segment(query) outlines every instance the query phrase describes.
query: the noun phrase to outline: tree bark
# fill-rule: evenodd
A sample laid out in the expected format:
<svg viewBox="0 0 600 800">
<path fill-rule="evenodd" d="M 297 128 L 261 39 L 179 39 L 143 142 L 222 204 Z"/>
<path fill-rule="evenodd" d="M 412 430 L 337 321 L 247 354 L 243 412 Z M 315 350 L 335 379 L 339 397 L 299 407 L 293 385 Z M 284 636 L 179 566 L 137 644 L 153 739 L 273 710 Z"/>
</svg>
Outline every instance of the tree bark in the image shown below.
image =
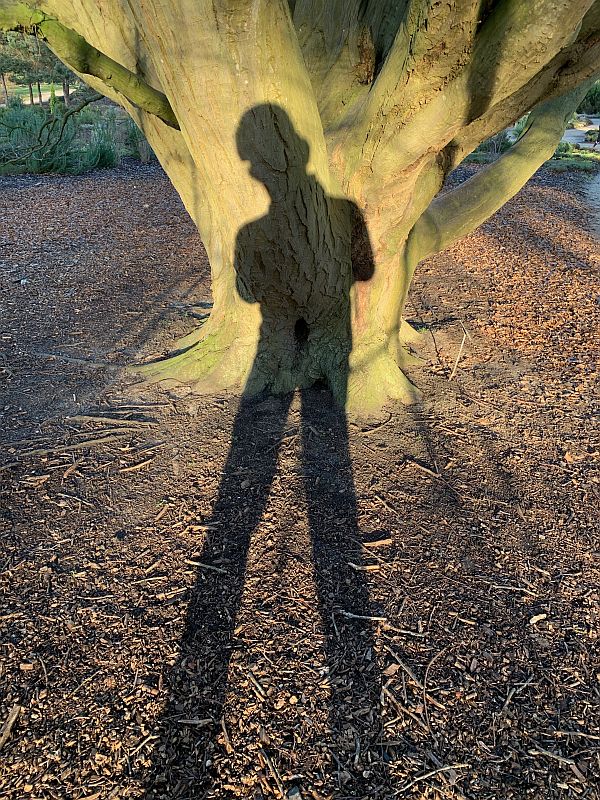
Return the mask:
<svg viewBox="0 0 600 800">
<path fill-rule="evenodd" d="M 70 84 L 68 78 L 63 78 L 62 84 L 63 88 L 63 100 L 66 108 L 68 108 L 70 104 Z"/>
<path fill-rule="evenodd" d="M 431 3 L 414 0 L 382 6 L 380 0 L 239 0 L 127 0 L 106 0 L 100 5 L 81 0 L 46 0 L 31 6 L 16 0 L 0 0 L 0 29 L 35 28 L 57 55 L 89 84 L 122 105 L 141 128 L 197 226 L 211 262 L 214 309 L 207 323 L 184 339 L 177 354 L 143 368 L 149 380 L 190 381 L 200 390 L 242 386 L 248 391 L 287 391 L 323 378 L 341 403 L 360 411 L 378 410 L 389 398 L 413 399 L 417 393 L 402 373 L 411 332 L 401 316 L 417 262 L 475 228 L 520 189 L 560 140 L 562 124 L 574 97 L 563 96 L 594 75 L 600 66 L 600 1 L 566 0 Z M 449 172 L 482 141 L 534 107 L 532 128 L 511 151 L 462 187 L 436 199 Z"/>
<path fill-rule="evenodd" d="M 36 81 L 37 86 L 37 90 L 39 105 L 43 107 L 43 103 L 42 94 L 40 81 Z"/>
<path fill-rule="evenodd" d="M 286 111 L 280 105 L 264 104 L 249 109 L 238 124 L 236 139 L 239 158 L 248 163 L 253 182 L 264 187 L 267 197 L 245 209 L 250 221 L 236 229 L 232 250 L 210 256 L 214 275 L 218 276 L 213 313 L 201 331 L 182 343 L 182 351 L 171 358 L 145 367 L 144 374 L 154 379 L 191 382 L 201 391 L 243 385 L 249 394 L 265 389 L 282 393 L 325 380 L 340 404 L 372 411 L 381 404 L 382 396 L 410 400 L 418 394 L 399 369 L 398 292 L 385 298 L 385 288 L 398 283 L 393 264 L 378 263 L 379 254 L 372 247 L 368 225 L 359 208 L 349 200 L 328 192 L 315 175 L 307 171 L 309 144 L 297 133 Z M 218 231 L 223 241 L 229 236 L 231 222 L 225 217 Z M 390 320 L 387 330 L 381 331 L 381 311 Z M 208 204 L 218 201 L 216 193 L 207 196 Z M 379 282 L 370 286 L 376 274 Z"/>
<path fill-rule="evenodd" d="M 33 106 L 34 104 L 33 85 L 30 83 L 28 83 L 29 96 L 30 100 L 30 105 Z"/>
</svg>

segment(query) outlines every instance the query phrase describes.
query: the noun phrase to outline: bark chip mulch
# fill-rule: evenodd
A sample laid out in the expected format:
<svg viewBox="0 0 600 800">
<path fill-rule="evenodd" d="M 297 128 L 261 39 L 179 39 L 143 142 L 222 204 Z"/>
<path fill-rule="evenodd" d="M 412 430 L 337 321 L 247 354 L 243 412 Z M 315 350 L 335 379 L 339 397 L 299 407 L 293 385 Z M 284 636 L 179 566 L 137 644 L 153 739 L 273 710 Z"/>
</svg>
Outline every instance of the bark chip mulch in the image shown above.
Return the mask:
<svg viewBox="0 0 600 800">
<path fill-rule="evenodd" d="M 0 796 L 14 800 L 140 798 L 286 798 L 290 800 L 436 798 L 480 800 L 600 798 L 599 523 L 598 430 L 594 423 L 599 361 L 598 243 L 587 231 L 586 176 L 540 172 L 515 199 L 471 237 L 421 265 L 406 312 L 421 332 L 423 360 L 410 374 L 423 391 L 423 402 L 369 423 L 343 419 L 319 386 L 290 398 L 195 397 L 186 390 L 139 389 L 121 369 L 128 363 L 165 352 L 205 314 L 210 303 L 209 267 L 201 244 L 177 197 L 158 167 L 127 167 L 75 178 L 0 179 L 0 431 Z"/>
</svg>

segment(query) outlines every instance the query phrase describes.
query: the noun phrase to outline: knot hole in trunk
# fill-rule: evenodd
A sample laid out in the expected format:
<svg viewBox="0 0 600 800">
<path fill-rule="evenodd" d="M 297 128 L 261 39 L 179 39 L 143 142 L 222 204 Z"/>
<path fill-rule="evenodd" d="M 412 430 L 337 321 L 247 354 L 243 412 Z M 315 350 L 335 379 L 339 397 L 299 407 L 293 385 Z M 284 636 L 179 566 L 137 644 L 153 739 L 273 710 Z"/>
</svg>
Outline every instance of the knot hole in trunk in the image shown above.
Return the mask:
<svg viewBox="0 0 600 800">
<path fill-rule="evenodd" d="M 307 342 L 309 333 L 309 327 L 307 323 L 304 318 L 299 318 L 296 322 L 294 326 L 294 334 L 298 347 L 302 348 L 305 343 Z"/>
</svg>

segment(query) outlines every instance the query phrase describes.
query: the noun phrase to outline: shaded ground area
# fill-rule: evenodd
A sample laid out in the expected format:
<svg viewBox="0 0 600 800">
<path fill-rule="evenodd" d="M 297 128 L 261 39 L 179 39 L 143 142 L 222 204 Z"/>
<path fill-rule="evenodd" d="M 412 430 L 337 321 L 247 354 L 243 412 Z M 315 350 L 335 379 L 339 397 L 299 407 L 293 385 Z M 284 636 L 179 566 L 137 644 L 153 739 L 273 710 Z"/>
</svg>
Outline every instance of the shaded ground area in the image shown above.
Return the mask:
<svg viewBox="0 0 600 800">
<path fill-rule="evenodd" d="M 163 352 L 204 313 L 209 300 L 208 265 L 198 237 L 164 175 L 154 167 L 126 168 L 77 178 L 17 178 L 0 180 L 1 419 L 0 520 L 1 723 L 14 720 L 1 736 L 0 796 L 10 798 L 337 798 L 598 798 L 600 777 L 598 565 L 599 447 L 592 406 L 598 378 L 598 244 L 585 232 L 587 176 L 540 173 L 517 198 L 472 237 L 421 266 L 407 312 L 423 329 L 424 362 L 411 373 L 426 399 L 410 409 L 391 408 L 382 422 L 347 424 L 318 387 L 297 397 L 238 402 L 229 395 L 207 398 L 137 388 L 118 369 L 127 362 Z"/>
</svg>

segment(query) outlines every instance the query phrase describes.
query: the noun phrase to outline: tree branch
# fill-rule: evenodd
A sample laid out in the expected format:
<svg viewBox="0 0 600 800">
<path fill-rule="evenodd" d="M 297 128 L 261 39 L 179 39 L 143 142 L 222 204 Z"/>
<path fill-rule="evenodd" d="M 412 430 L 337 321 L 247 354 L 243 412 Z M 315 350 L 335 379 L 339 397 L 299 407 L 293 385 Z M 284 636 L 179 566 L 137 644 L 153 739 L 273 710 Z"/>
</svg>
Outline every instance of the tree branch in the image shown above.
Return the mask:
<svg viewBox="0 0 600 800">
<path fill-rule="evenodd" d="M 35 32 L 45 40 L 57 56 L 69 67 L 83 76 L 93 76 L 122 95 L 139 108 L 158 117 L 169 126 L 179 130 L 179 124 L 167 98 L 163 93 L 153 88 L 138 76 L 91 45 L 80 35 L 53 19 L 48 18 L 45 14 L 22 3 L 11 0 L 0 0 L 0 29 L 5 31 L 10 30 L 24 30 L 28 32 Z"/>
<path fill-rule="evenodd" d="M 360 109 L 352 111 L 340 136 L 339 146 L 348 156 L 345 179 L 350 180 L 357 167 L 356 158 L 369 165 L 374 174 L 386 175 L 395 163 L 397 170 L 407 169 L 428 153 L 438 152 L 458 136 L 463 128 L 512 95 L 533 79 L 565 48 L 571 46 L 582 28 L 583 20 L 593 7 L 592 0 L 536 0 L 530 4 L 518 0 L 501 0 L 491 6 L 492 10 L 472 36 L 473 20 L 465 15 L 466 0 L 456 3 L 457 10 L 447 11 L 445 4 L 440 26 L 445 33 L 441 38 L 420 32 L 423 24 L 417 26 L 417 38 L 422 45 L 426 41 L 435 46 L 448 47 L 449 53 L 435 62 L 434 79 L 439 84 L 431 96 L 426 88 L 432 70 L 428 67 L 429 49 L 416 65 L 404 58 L 407 33 L 400 35 L 376 81 Z M 453 31 L 447 20 L 462 22 L 458 53 L 454 52 Z M 531 93 L 526 111 L 545 97 Z"/>
<path fill-rule="evenodd" d="M 538 103 L 541 99 L 550 100 L 568 93 L 593 76 L 600 69 L 600 3 L 598 0 L 583 19 L 579 34 L 575 42 L 563 49 L 538 73 L 529 81 L 514 93 L 492 107 L 487 112 L 460 131 L 448 147 L 447 172 L 454 168 L 482 141 L 508 126 Z"/>
<path fill-rule="evenodd" d="M 472 177 L 454 189 L 435 199 L 415 225 L 409 237 L 409 246 L 411 261 L 414 265 L 424 257 L 447 247 L 458 239 L 471 232 L 486 220 L 520 190 L 534 173 L 554 152 L 561 139 L 569 117 L 593 83 L 593 79 L 568 94 L 540 105 L 531 114 L 529 127 L 524 134 L 510 150 L 493 163 L 481 169 Z"/>
</svg>

